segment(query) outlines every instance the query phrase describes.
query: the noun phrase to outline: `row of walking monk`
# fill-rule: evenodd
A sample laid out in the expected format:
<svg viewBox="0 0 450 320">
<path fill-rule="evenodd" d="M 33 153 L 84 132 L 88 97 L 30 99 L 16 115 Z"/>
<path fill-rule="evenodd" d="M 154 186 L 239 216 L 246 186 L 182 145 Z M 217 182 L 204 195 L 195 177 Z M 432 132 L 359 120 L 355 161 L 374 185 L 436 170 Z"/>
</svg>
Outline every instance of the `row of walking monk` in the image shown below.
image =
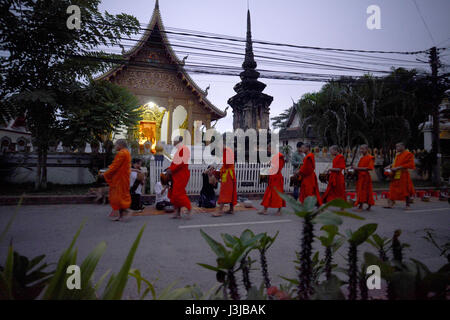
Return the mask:
<svg viewBox="0 0 450 320">
<path fill-rule="evenodd" d="M 374 204 L 373 192 L 370 171 L 374 169 L 374 157 L 369 154 L 369 149 L 367 145 L 361 145 L 359 149 L 361 156 L 356 166 L 346 167 L 345 159 L 337 146 L 330 147 L 330 152 L 333 157 L 332 167 L 327 171 L 327 188 L 321 197 L 319 192 L 318 181 L 315 172 L 315 157 L 308 143 L 299 142 L 291 161 L 294 168 L 294 176 L 297 181 L 294 188 L 294 198 L 302 203 L 308 196 L 316 196 L 318 206 L 337 198 L 346 199 L 344 170 L 351 169 L 357 176 L 355 210 L 361 211 L 365 209 L 369 211 Z M 130 176 L 131 158 L 125 140 L 117 140 L 116 145 L 117 153 L 113 162 L 102 176 L 110 186 L 109 199 L 112 210 L 109 216 L 114 220 L 124 220 L 131 215 L 129 208 L 131 203 L 130 188 Z M 182 137 L 175 137 L 174 145 L 177 149 L 171 164 L 160 177 L 164 185 L 168 185 L 168 197 L 174 209 L 173 219 L 181 218 L 182 208 L 189 219 L 192 215 L 192 206 L 186 190 L 190 177 L 189 165 L 190 153 L 189 148 L 182 143 Z M 213 185 L 210 178 L 217 177 L 217 181 L 221 183 L 220 192 L 217 201 L 219 208 L 212 216 L 219 217 L 225 214 L 234 214 L 234 207 L 237 203 L 237 183 L 234 165 L 234 155 L 232 149 L 224 147 L 223 152 L 223 164 L 218 173 L 212 165 L 203 173 L 204 185 L 200 197 L 200 205 L 207 206 L 214 193 L 204 187 L 209 183 Z M 396 143 L 396 150 L 397 154 L 393 163 L 385 168 L 385 174 L 390 177 L 389 198 L 387 208 L 392 208 L 396 201 L 405 201 L 405 210 L 410 208 L 411 198 L 415 192 L 408 169 L 415 169 L 414 155 L 405 149 L 405 143 Z M 270 167 L 268 171 L 268 184 L 261 203 L 263 208 L 259 213 L 268 215 L 268 208 L 277 208 L 276 215 L 281 215 L 281 208 L 286 206 L 285 201 L 279 196 L 278 192 L 284 193 L 284 181 L 282 171 L 286 161 L 284 155 L 269 143 L 268 148 L 271 158 Z M 230 205 L 228 211 L 224 212 L 224 208 L 226 204 Z"/>
</svg>

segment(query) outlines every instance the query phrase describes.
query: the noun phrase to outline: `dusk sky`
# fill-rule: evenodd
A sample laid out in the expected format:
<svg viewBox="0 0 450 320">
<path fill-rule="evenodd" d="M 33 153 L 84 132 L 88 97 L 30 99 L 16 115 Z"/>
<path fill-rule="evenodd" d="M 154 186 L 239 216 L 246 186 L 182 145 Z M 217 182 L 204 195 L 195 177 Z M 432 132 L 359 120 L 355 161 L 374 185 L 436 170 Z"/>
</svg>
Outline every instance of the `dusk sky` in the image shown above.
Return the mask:
<svg viewBox="0 0 450 320">
<path fill-rule="evenodd" d="M 428 49 L 434 45 L 438 47 L 450 47 L 450 0 L 415 0 L 432 35 L 430 36 L 421 18 L 413 0 L 316 0 L 312 1 L 300 0 L 249 0 L 251 14 L 253 39 L 299 45 L 353 49 L 396 51 L 416 51 Z M 247 0 L 228 0 L 224 1 L 210 0 L 160 0 L 160 10 L 165 28 L 178 28 L 241 37 L 245 37 L 246 29 Z M 292 105 L 292 100 L 297 101 L 304 93 L 318 91 L 323 83 L 313 82 L 261 79 L 267 86 L 264 92 L 275 97 L 271 107 L 271 117 L 277 115 Z M 238 77 L 190 74 L 201 88 L 205 88 L 210 84 L 208 99 L 219 108 L 223 110 L 227 107 L 227 100 L 234 95 L 233 86 L 240 81 Z M 116 14 L 121 12 L 133 15 L 142 23 L 146 25 L 150 19 L 154 8 L 155 0 L 103 0 L 100 9 Z M 381 10 L 381 30 L 369 30 L 366 25 L 366 21 L 369 16 L 366 12 L 369 5 L 378 5 Z M 229 108 L 227 117 L 219 121 L 216 127 L 219 131 L 232 130 L 232 112 Z M 450 49 L 443 53 L 442 62 L 450 65 Z M 258 63 L 258 68 L 267 67 Z M 423 54 L 420 59 L 428 60 Z M 307 69 L 308 73 L 314 69 Z M 240 65 L 242 61 L 235 64 Z"/>
</svg>

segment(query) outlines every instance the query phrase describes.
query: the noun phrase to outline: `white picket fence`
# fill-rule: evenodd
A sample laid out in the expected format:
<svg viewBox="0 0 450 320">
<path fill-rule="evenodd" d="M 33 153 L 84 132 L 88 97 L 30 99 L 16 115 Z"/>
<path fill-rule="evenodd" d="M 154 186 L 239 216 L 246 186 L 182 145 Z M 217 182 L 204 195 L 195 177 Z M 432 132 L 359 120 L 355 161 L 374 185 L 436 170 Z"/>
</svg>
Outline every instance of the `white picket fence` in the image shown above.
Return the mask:
<svg viewBox="0 0 450 320">
<path fill-rule="evenodd" d="M 239 163 L 235 165 L 235 170 L 237 178 L 237 191 L 239 194 L 262 193 L 266 190 L 267 184 L 259 183 L 259 176 L 261 168 L 267 168 L 267 165 L 256 163 Z M 202 172 L 206 170 L 207 164 L 189 164 L 190 178 L 186 191 L 189 194 L 199 194 L 202 187 Z M 150 194 L 154 194 L 154 187 L 161 173 L 168 166 L 163 164 L 152 161 L 150 163 L 149 181 L 150 185 Z M 289 186 L 289 180 L 293 170 L 292 165 L 288 162 L 283 169 L 282 172 L 284 179 L 284 192 L 292 192 L 294 188 Z M 316 175 L 330 167 L 330 164 L 325 162 L 316 162 Z M 322 193 L 326 188 L 326 184 L 324 184 L 319 181 L 319 189 Z"/>
</svg>

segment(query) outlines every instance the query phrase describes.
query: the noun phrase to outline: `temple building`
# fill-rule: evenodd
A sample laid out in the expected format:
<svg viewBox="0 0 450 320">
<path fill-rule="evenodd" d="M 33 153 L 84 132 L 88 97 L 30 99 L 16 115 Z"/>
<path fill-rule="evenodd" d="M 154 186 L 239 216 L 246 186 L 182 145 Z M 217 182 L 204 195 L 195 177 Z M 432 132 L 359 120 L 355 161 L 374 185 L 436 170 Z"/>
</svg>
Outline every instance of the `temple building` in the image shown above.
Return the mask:
<svg viewBox="0 0 450 320">
<path fill-rule="evenodd" d="M 173 133 L 179 135 L 188 130 L 194 142 L 194 132 L 199 132 L 201 127 L 209 129 L 212 121 L 221 119 L 226 116 L 226 112 L 216 108 L 206 97 L 208 92 L 203 90 L 192 80 L 183 67 L 185 62 L 178 59 L 169 42 L 162 20 L 157 0 L 151 19 L 142 37 L 133 48 L 123 53 L 123 58 L 129 61 L 116 67 L 96 79 L 99 80 L 107 80 L 119 85 L 128 89 L 138 98 L 143 114 L 144 119 L 137 125 L 136 138 L 139 142 L 140 150 L 148 152 L 149 147 L 154 152 L 156 143 L 160 141 L 168 144 L 172 144 Z M 180 130 L 178 134 L 174 132 L 176 128 Z"/>
<path fill-rule="evenodd" d="M 235 95 L 228 100 L 228 104 L 233 108 L 233 130 L 240 129 L 246 130 L 250 128 L 255 129 L 269 129 L 269 115 L 270 111 L 269 107 L 273 100 L 273 97 L 261 92 L 265 89 L 266 85 L 258 80 L 260 73 L 256 70 L 257 64 L 254 58 L 251 28 L 251 23 L 250 12 L 248 9 L 247 16 L 247 26 L 246 45 L 245 58 L 241 68 L 245 69 L 240 73 L 241 82 L 234 86 Z"/>
</svg>

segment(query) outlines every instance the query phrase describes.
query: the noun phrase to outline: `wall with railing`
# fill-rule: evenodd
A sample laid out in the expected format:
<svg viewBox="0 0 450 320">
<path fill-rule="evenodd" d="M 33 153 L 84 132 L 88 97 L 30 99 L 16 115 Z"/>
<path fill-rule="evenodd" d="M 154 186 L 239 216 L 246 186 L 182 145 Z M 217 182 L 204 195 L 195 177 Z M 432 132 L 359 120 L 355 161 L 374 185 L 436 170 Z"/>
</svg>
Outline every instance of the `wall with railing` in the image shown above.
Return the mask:
<svg viewBox="0 0 450 320">
<path fill-rule="evenodd" d="M 252 163 L 239 163 L 234 165 L 237 179 L 237 191 L 239 194 L 264 193 L 264 192 L 268 184 L 259 182 L 260 171 L 264 168 L 268 168 L 268 164 Z M 202 174 L 206 169 L 208 165 L 206 164 L 189 164 L 190 175 L 190 179 L 186 190 L 188 194 L 199 194 L 202 187 Z M 150 167 L 149 176 L 150 194 L 154 194 L 154 187 L 164 169 L 167 168 L 167 164 L 157 163 L 151 159 L 149 166 Z M 291 164 L 287 163 L 283 169 L 282 172 L 284 180 L 284 192 L 293 192 L 293 187 L 289 187 L 290 177 L 293 173 L 293 169 Z M 316 176 L 330 167 L 330 163 L 324 162 L 318 162 L 316 165 Z M 326 188 L 326 184 L 319 182 L 319 188 L 322 193 Z"/>
</svg>

